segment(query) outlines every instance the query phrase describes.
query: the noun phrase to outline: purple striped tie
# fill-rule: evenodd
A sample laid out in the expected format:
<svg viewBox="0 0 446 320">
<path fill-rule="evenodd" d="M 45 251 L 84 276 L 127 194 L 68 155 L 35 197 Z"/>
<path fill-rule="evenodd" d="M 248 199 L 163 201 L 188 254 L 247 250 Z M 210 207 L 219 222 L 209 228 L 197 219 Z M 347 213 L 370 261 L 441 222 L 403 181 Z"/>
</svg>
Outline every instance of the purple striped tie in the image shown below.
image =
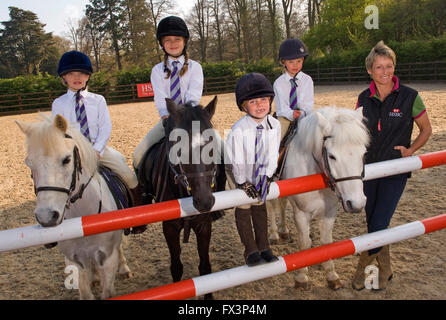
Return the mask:
<svg viewBox="0 0 446 320">
<path fill-rule="evenodd" d="M 182 104 L 181 94 L 180 83 L 178 68 L 179 61 L 173 61 L 173 66 L 174 68 L 170 78 L 170 92 L 171 98 L 178 106 L 178 104 Z"/>
<path fill-rule="evenodd" d="M 80 126 L 80 130 L 83 135 L 91 142 L 90 137 L 88 125 L 88 121 L 82 95 L 78 92 L 76 94 L 76 103 L 75 110 L 78 123 L 79 122 Z"/>
<path fill-rule="evenodd" d="M 297 109 L 297 94 L 296 89 L 297 91 L 297 85 L 295 81 L 295 78 L 291 78 L 293 79 L 290 79 L 291 86 L 290 97 L 290 109 L 295 110 Z"/>
<path fill-rule="evenodd" d="M 257 126 L 255 145 L 255 155 L 254 178 L 254 183 L 256 190 L 259 192 L 261 201 L 266 201 L 267 191 L 267 186 L 266 188 L 267 180 L 267 175 L 262 174 L 264 170 L 265 164 L 264 144 L 262 142 L 262 135 L 263 125 Z"/>
</svg>

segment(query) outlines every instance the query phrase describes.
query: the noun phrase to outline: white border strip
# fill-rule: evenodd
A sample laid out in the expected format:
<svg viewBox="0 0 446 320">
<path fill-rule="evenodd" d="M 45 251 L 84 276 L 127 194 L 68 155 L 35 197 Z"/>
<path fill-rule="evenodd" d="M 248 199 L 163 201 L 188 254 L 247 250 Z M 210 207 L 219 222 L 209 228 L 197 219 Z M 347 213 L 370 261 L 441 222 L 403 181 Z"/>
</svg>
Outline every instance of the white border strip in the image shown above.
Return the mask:
<svg viewBox="0 0 446 320">
<path fill-rule="evenodd" d="M 82 222 L 81 218 L 65 219 L 63 223 L 55 227 L 48 228 L 44 228 L 39 225 L 28 226 L 14 229 L 6 230 L 0 232 L 0 245 L 1 243 L 0 251 L 5 251 L 24 248 L 37 245 L 41 245 L 58 241 L 65 239 L 72 239 L 79 238 L 84 236 Z"/>
<path fill-rule="evenodd" d="M 278 256 L 279 260 L 275 262 L 264 264 L 252 267 L 246 265 L 206 275 L 193 278 L 196 294 L 195 296 L 200 296 L 209 293 L 237 286 L 246 283 L 282 274 L 287 272 L 286 264 L 283 258 Z"/>
<path fill-rule="evenodd" d="M 379 247 L 389 244 L 416 237 L 425 233 L 425 228 L 424 224 L 420 221 L 416 221 L 414 222 L 375 232 L 356 237 L 349 239 L 353 241 L 355 248 L 355 253 L 357 253 Z"/>
</svg>

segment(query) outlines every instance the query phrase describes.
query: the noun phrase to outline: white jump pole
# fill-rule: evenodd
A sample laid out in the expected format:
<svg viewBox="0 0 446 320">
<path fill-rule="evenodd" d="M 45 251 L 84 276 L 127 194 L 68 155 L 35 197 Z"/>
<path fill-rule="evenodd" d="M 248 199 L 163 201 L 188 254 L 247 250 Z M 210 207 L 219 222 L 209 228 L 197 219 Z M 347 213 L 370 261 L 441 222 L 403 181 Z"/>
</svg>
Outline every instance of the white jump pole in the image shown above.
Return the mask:
<svg viewBox="0 0 446 320">
<path fill-rule="evenodd" d="M 44 228 L 39 225 L 35 225 L 0 231 L 0 252 L 12 250 L 59 241 L 68 240 L 110 231 L 128 228 L 130 227 L 200 214 L 193 206 L 191 197 L 109 212 L 65 220 L 57 227 Z M 365 180 L 369 180 L 436 166 L 446 164 L 446 150 L 426 154 L 365 165 Z M 328 187 L 321 173 L 308 176 L 278 181 L 271 184 L 268 200 L 321 189 Z M 242 190 L 236 189 L 214 193 L 215 203 L 211 211 L 227 209 L 233 207 L 258 201 L 250 198 Z"/>
<path fill-rule="evenodd" d="M 446 213 L 431 218 L 407 224 L 341 241 L 305 250 L 279 257 L 278 261 L 252 267 L 246 265 L 162 286 L 114 298 L 111 300 L 174 300 L 185 299 L 233 287 L 250 282 L 274 276 L 334 259 L 397 242 L 446 228 Z"/>
</svg>

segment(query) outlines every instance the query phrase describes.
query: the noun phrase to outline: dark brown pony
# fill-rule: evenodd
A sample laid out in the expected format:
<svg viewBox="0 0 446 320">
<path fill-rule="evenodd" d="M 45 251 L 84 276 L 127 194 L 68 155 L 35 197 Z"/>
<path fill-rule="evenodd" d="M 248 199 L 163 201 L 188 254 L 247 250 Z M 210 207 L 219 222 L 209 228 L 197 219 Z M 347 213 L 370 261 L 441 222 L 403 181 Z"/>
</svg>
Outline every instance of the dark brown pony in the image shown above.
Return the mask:
<svg viewBox="0 0 446 320">
<path fill-rule="evenodd" d="M 184 242 L 188 241 L 190 229 L 194 231 L 196 235 L 198 252 L 200 261 L 198 269 L 201 276 L 212 272 L 209 256 L 209 249 L 212 226 L 212 221 L 221 217 L 222 213 L 218 212 L 208 213 L 216 202 L 212 192 L 225 190 L 226 180 L 222 155 L 219 151 L 215 159 L 213 152 L 222 148 L 209 148 L 209 146 L 217 146 L 216 132 L 212 128 L 211 119 L 215 112 L 217 96 L 206 106 L 176 105 L 171 99 L 166 99 L 167 107 L 170 116 L 164 122 L 165 138 L 149 149 L 141 162 L 141 166 L 138 172 L 138 179 L 144 190 L 144 202 L 147 204 L 192 196 L 194 206 L 201 214 L 185 218 L 163 221 L 163 232 L 169 249 L 171 260 L 170 270 L 174 282 L 180 281 L 183 273 L 183 267 L 180 257 L 181 252 L 180 233 L 184 227 Z M 212 299 L 212 294 L 207 294 L 204 299 Z M 208 150 L 213 150 L 202 158 L 202 154 Z M 208 139 L 209 132 L 214 132 L 213 137 Z M 177 147 L 179 142 L 183 148 Z M 209 157 L 214 160 L 209 162 Z"/>
</svg>

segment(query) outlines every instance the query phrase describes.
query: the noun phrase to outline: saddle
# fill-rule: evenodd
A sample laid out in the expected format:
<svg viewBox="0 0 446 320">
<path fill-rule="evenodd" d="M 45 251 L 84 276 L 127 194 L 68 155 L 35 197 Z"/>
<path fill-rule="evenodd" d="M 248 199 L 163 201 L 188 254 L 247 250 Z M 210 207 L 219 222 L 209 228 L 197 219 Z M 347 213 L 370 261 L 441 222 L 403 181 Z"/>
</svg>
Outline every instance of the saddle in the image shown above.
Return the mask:
<svg viewBox="0 0 446 320">
<path fill-rule="evenodd" d="M 160 141 L 151 146 L 144 154 L 137 169 L 137 177 L 143 191 L 143 199 L 144 203 L 150 204 L 154 201 L 157 202 L 161 201 L 165 191 L 165 184 L 161 191 L 161 181 L 166 181 L 168 174 L 167 166 L 161 165 L 167 163 L 166 143 L 163 143 L 167 140 L 164 136 Z M 153 177 L 157 177 L 157 185 L 153 187 L 152 180 Z"/>
<path fill-rule="evenodd" d="M 145 152 L 137 169 L 137 177 L 143 191 L 143 199 L 144 203 L 151 204 L 153 201 L 158 202 L 167 200 L 169 199 L 164 199 L 168 185 L 169 174 L 172 172 L 167 159 L 168 154 L 167 149 L 166 137 L 163 137 L 160 141 L 156 143 Z M 213 191 L 225 191 L 226 177 L 223 159 L 218 166 L 216 184 Z M 182 218 L 184 222 L 184 228 L 183 243 L 187 243 L 190 233 L 190 225 L 189 221 L 200 216 L 198 215 L 195 216 Z M 215 221 L 224 216 L 223 210 L 218 210 L 210 213 L 212 221 Z M 184 191 L 180 190 L 179 195 L 181 197 L 186 197 L 189 195 Z"/>
<path fill-rule="evenodd" d="M 103 177 L 114 199 L 117 206 L 118 210 L 131 207 L 133 204 L 133 200 L 129 191 L 129 188 L 122 179 L 122 178 L 110 169 L 102 165 L 99 165 L 98 170 L 99 174 Z"/>
<path fill-rule="evenodd" d="M 279 152 L 278 163 L 276 171 L 274 175 L 279 179 L 280 179 L 282 174 L 289 147 L 289 145 L 295 135 L 296 135 L 298 127 L 298 119 L 294 119 L 291 123 L 285 135 L 282 140 L 279 148 Z"/>
</svg>

